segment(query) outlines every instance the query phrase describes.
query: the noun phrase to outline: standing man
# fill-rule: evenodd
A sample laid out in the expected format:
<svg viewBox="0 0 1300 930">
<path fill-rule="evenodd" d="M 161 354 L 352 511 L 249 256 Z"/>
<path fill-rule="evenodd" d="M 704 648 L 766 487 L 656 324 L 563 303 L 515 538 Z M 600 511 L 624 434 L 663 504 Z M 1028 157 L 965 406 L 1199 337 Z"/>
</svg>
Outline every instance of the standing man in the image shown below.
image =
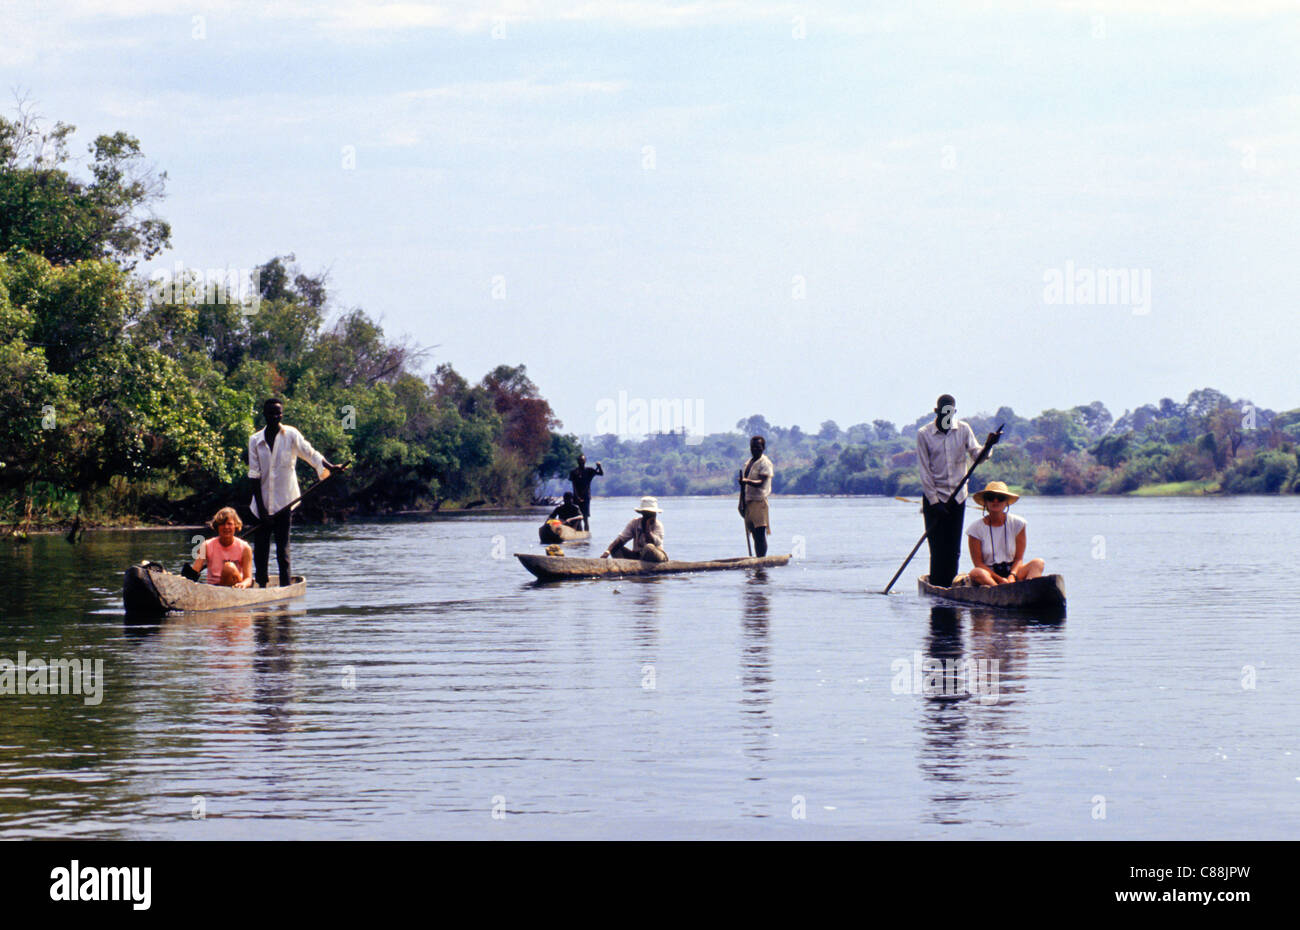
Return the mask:
<svg viewBox="0 0 1300 930">
<path fill-rule="evenodd" d="M 592 479 L 596 476 L 603 476 L 603 471 L 599 460 L 594 468 L 587 468 L 585 454 L 580 454 L 577 460 L 577 467 L 570 472 L 569 479 L 572 483 L 574 499 L 583 514 L 582 529 L 589 530 L 590 499 L 591 495 L 590 487 Z"/>
<path fill-rule="evenodd" d="M 761 436 L 753 436 L 750 441 L 751 458 L 740 473 L 741 499 L 739 510 L 744 520 L 746 532 L 753 535 L 755 556 L 764 557 L 767 551 L 767 536 L 770 531 L 768 500 L 774 474 L 773 464 L 765 454 L 765 439 Z"/>
<path fill-rule="evenodd" d="M 964 520 L 965 488 L 954 494 L 968 470 L 968 462 L 979 463 L 982 449 L 968 423 L 957 419 L 955 400 L 949 393 L 938 397 L 935 409 L 935 420 L 918 431 L 917 444 L 918 464 L 924 495 L 922 506 L 930 553 L 930 584 L 948 588 L 957 574 Z"/>
<path fill-rule="evenodd" d="M 266 588 L 271 535 L 275 537 L 280 587 L 291 584 L 289 539 L 292 510 L 287 506 L 301 496 L 296 474 L 296 462 L 300 458 L 310 463 L 323 481 L 333 471 L 345 471 L 346 467 L 330 463 L 312 447 L 296 428 L 282 424 L 283 402 L 276 398 L 265 400 L 262 410 L 266 426 L 249 438 L 249 478 L 254 480 L 253 513 L 258 519 L 254 539 L 254 577 L 258 587 Z"/>
</svg>

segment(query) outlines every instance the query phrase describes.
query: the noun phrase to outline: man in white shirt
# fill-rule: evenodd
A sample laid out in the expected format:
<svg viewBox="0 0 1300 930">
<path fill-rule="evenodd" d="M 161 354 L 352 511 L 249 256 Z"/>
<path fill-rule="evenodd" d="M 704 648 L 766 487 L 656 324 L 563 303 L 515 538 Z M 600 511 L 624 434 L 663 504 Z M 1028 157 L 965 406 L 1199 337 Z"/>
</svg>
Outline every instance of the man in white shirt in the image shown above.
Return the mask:
<svg viewBox="0 0 1300 930">
<path fill-rule="evenodd" d="M 945 394 L 938 398 L 935 409 L 935 420 L 918 431 L 917 443 L 918 465 L 924 496 L 922 507 L 930 553 L 930 584 L 942 587 L 950 586 L 958 570 L 964 519 L 965 487 L 957 491 L 971 464 L 979 463 L 982 448 L 968 423 L 957 419 L 953 395 Z"/>
<path fill-rule="evenodd" d="M 664 535 L 663 522 L 657 518 L 662 512 L 655 497 L 643 496 L 636 510 L 639 516 L 631 520 L 601 555 L 601 558 L 638 559 L 643 561 L 662 562 L 668 561 L 668 556 L 663 549 Z"/>
<path fill-rule="evenodd" d="M 767 536 L 770 531 L 770 520 L 768 506 L 768 497 L 771 490 L 774 468 L 771 461 L 765 454 L 765 437 L 753 436 L 750 442 L 751 458 L 742 470 L 738 479 L 741 487 L 739 511 L 744 519 L 746 532 L 753 536 L 755 556 L 764 557 L 767 551 Z"/>
<path fill-rule="evenodd" d="M 283 404 L 278 398 L 270 398 L 262 405 L 266 427 L 249 437 L 249 478 L 254 481 L 253 514 L 258 519 L 254 539 L 254 579 L 259 588 L 267 584 L 270 541 L 274 532 L 280 586 L 291 584 L 289 536 L 292 512 L 289 505 L 301 496 L 296 475 L 296 462 L 300 458 L 310 463 L 322 480 L 333 471 L 345 471 L 346 467 L 330 463 L 312 447 L 296 428 L 282 424 Z"/>
</svg>

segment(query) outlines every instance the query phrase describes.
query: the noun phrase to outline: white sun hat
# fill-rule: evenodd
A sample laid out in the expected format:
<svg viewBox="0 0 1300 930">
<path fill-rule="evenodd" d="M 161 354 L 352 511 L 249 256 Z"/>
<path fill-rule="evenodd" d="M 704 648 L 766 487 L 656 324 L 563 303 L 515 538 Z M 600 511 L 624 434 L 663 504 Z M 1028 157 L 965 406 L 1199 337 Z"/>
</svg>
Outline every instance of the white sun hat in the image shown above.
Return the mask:
<svg viewBox="0 0 1300 930">
<path fill-rule="evenodd" d="M 641 513 L 649 512 L 658 514 L 664 512 L 659 508 L 657 498 L 652 496 L 643 496 L 638 507 L 634 508 L 636 512 Z"/>
</svg>

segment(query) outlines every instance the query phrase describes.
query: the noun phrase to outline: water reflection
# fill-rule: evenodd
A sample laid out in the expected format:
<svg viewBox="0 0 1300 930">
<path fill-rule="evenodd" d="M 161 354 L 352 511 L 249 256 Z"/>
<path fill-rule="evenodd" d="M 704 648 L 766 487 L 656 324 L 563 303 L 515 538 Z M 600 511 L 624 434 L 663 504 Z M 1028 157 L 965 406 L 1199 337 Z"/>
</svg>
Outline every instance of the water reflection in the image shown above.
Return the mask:
<svg viewBox="0 0 1300 930">
<path fill-rule="evenodd" d="M 741 688 L 741 720 L 745 733 L 745 754 L 758 764 L 770 761 L 772 721 L 771 723 L 772 681 L 769 632 L 770 618 L 770 599 L 767 573 L 759 568 L 750 574 L 742 590 Z M 763 780 L 760 774 L 751 774 L 749 780 Z"/>
<path fill-rule="evenodd" d="M 206 694 L 189 693 L 190 699 L 200 701 L 204 711 L 231 718 L 233 724 L 251 709 L 256 730 L 266 733 L 281 733 L 294 728 L 288 706 L 293 699 L 296 674 L 293 628 L 294 619 L 304 611 L 282 606 L 236 609 L 173 615 L 164 619 L 158 629 L 159 643 L 170 661 L 185 663 L 188 680 L 194 680 L 196 671 L 201 673 L 197 678 L 209 686 Z"/>
<path fill-rule="evenodd" d="M 1024 743 L 1027 733 L 1016 712 L 1027 685 L 1025 674 L 1032 640 L 1040 637 L 1058 644 L 1053 651 L 1059 652 L 1060 628 L 1033 618 L 981 608 L 942 605 L 931 607 L 929 627 L 922 650 L 913 657 L 913 683 L 920 683 L 923 702 L 921 771 L 932 784 L 928 822 L 947 824 L 969 823 L 974 809 L 986 810 L 990 802 L 1012 801 L 1020 792 L 1016 745 Z"/>
</svg>

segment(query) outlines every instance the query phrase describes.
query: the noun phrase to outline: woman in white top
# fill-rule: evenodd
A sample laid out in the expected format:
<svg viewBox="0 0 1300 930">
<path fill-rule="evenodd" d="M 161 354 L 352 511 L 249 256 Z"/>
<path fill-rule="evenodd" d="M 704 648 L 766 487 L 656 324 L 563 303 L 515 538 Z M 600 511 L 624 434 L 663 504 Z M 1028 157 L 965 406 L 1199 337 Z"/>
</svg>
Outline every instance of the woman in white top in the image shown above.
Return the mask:
<svg viewBox="0 0 1300 930">
<path fill-rule="evenodd" d="M 1025 519 L 1009 513 L 1009 506 L 1020 498 L 1011 492 L 1003 482 L 995 481 L 989 483 L 982 491 L 972 495 L 972 500 L 984 509 L 984 516 L 971 524 L 966 530 L 973 567 L 969 575 L 971 582 L 976 585 L 988 586 L 1026 580 L 1040 576 L 1044 569 L 1044 561 L 1037 558 L 1025 561 L 1027 539 Z"/>
</svg>

